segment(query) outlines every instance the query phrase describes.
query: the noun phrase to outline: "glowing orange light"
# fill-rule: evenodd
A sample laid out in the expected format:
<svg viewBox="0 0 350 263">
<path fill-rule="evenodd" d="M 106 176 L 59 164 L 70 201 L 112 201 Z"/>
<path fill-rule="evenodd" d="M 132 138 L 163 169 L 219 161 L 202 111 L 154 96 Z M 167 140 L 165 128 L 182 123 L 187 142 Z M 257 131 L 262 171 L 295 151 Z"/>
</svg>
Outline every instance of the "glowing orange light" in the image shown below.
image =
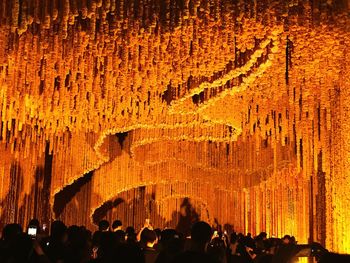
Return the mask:
<svg viewBox="0 0 350 263">
<path fill-rule="evenodd" d="M 16 1 L 5 0 L 0 3 L 0 201 L 0 222 L 18 221 L 24 224 L 33 216 L 46 220 L 55 217 L 64 219 L 67 224 L 85 224 L 92 228 L 92 220 L 97 210 L 107 202 L 120 197 L 128 201 L 108 212 L 109 218 L 119 213 L 129 223 L 140 223 L 146 212 L 161 226 L 174 223 L 172 216 L 182 198 L 189 197 L 204 219 L 234 225 L 237 231 L 248 231 L 254 234 L 263 231 L 276 236 L 292 234 L 302 243 L 310 240 L 319 241 L 333 251 L 350 253 L 349 207 L 350 203 L 350 123 L 350 56 L 348 50 L 350 39 L 347 1 L 314 1 L 313 6 L 307 1 L 259 0 L 255 1 L 205 0 L 183 1 L 183 7 L 168 0 L 163 1 L 70 0 Z M 129 201 L 139 197 L 134 192 L 142 186 L 152 201 L 153 211 L 145 211 L 141 205 L 137 209 L 137 222 L 131 220 L 128 210 Z M 60 210 L 55 208 L 59 193 L 93 170 L 93 175 Z M 37 202 L 48 203 L 38 207 Z"/>
</svg>

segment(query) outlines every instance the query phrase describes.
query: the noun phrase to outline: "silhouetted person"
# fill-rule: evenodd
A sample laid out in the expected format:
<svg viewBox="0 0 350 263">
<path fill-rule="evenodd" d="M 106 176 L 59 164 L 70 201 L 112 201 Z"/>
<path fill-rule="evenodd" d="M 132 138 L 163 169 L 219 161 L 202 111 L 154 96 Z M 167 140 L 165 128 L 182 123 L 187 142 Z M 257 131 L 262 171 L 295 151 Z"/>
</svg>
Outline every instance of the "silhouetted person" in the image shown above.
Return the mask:
<svg viewBox="0 0 350 263">
<path fill-rule="evenodd" d="M 161 232 L 160 242 L 159 243 L 160 253 L 157 258 L 156 263 L 165 263 L 170 262 L 183 251 L 184 243 L 177 232 L 173 229 L 166 229 Z"/>
<path fill-rule="evenodd" d="M 109 230 L 109 222 L 106 220 L 101 220 L 98 225 L 98 230 L 102 232 L 110 231 Z"/>
<path fill-rule="evenodd" d="M 239 255 L 238 250 L 239 242 L 239 237 L 236 233 L 232 233 L 230 237 L 228 250 L 227 253 L 227 262 L 232 263 L 238 263 L 243 262 L 242 257 Z"/>
<path fill-rule="evenodd" d="M 126 242 L 129 243 L 135 244 L 137 241 L 136 235 L 134 227 L 128 226 L 130 227 L 127 227 L 125 232 L 126 236 Z"/>
<path fill-rule="evenodd" d="M 264 243 L 267 239 L 267 235 L 266 232 L 261 232 L 255 239 L 257 249 L 260 251 L 264 251 L 265 250 L 265 246 Z"/>
<path fill-rule="evenodd" d="M 115 252 L 115 259 L 117 259 L 113 262 L 124 263 L 143 263 L 145 262 L 144 257 L 144 255 L 139 246 L 135 243 L 125 243 L 118 246 L 118 247 Z"/>
<path fill-rule="evenodd" d="M 157 229 L 154 229 L 155 234 L 156 233 L 158 241 L 160 239 L 162 231 L 160 228 L 155 228 Z"/>
<path fill-rule="evenodd" d="M 120 244 L 124 243 L 126 242 L 125 237 L 126 235 L 124 231 L 122 230 L 117 230 L 116 232 L 112 232 L 114 233 L 114 237 L 117 243 Z"/>
<path fill-rule="evenodd" d="M 226 251 L 225 243 L 222 237 L 218 236 L 211 240 L 210 244 L 208 245 L 207 252 L 210 255 L 216 260 L 221 263 L 225 263 L 227 262 Z"/>
<path fill-rule="evenodd" d="M 59 263 L 64 262 L 64 260 L 66 256 L 66 248 L 68 236 L 67 235 L 67 228 L 63 222 L 61 221 L 54 221 L 51 225 L 51 231 L 49 239 L 46 250 L 46 253 L 50 260 L 54 263 Z"/>
<path fill-rule="evenodd" d="M 341 263 L 349 263 L 350 261 L 350 255 L 344 255 L 332 253 L 325 253 L 320 259 L 319 263 L 334 263 L 332 262 Z"/>
<path fill-rule="evenodd" d="M 7 224 L 2 231 L 2 237 L 0 243 L 0 262 L 6 262 L 4 261 L 11 257 L 12 249 L 15 245 L 19 235 L 22 234 L 22 227 L 18 224 Z"/>
<path fill-rule="evenodd" d="M 156 232 L 147 228 L 145 228 L 142 230 L 141 237 L 141 241 L 140 241 L 142 248 L 143 246 L 143 250 L 145 261 L 145 263 L 153 263 L 156 261 L 158 254 L 158 253 L 154 247 L 158 240 L 157 237 Z"/>
<path fill-rule="evenodd" d="M 112 232 L 101 232 L 97 231 L 100 233 L 100 241 L 99 246 L 97 252 L 97 258 L 92 261 L 94 263 L 116 263 L 114 262 L 123 263 L 127 263 L 131 262 L 140 263 L 144 263 L 144 259 L 143 254 L 140 248 L 135 244 L 120 243 L 118 240 L 118 230 L 116 233 Z"/>
<path fill-rule="evenodd" d="M 46 256 L 38 242 L 28 235 L 22 232 L 21 226 L 17 224 L 10 224 L 4 227 L 2 239 L 0 243 L 0 262 L 3 263 L 51 263 Z"/>
<path fill-rule="evenodd" d="M 22 227 L 18 224 L 12 223 L 14 224 L 7 224 L 4 228 L 2 232 L 2 238 L 1 240 L 6 243 L 12 242 L 14 238 L 18 236 L 19 234 L 23 232 L 22 229 Z"/>
<path fill-rule="evenodd" d="M 29 223 L 28 224 L 28 228 L 31 226 L 35 226 L 38 230 L 39 232 L 40 230 L 40 223 L 38 219 L 31 219 Z"/>
<path fill-rule="evenodd" d="M 123 230 L 122 227 L 122 222 L 119 220 L 115 220 L 112 224 L 112 228 L 113 232 L 115 232 L 119 230 Z"/>
<path fill-rule="evenodd" d="M 35 239 L 43 246 L 45 246 L 45 241 L 47 241 L 47 235 L 44 230 L 43 232 L 40 223 L 38 219 L 31 219 L 29 223 L 28 222 L 27 233 L 29 233 L 29 228 L 34 229 L 35 229 L 36 234 L 35 235 Z"/>
<path fill-rule="evenodd" d="M 297 251 L 297 248 L 295 244 L 291 243 L 290 242 L 289 238 L 283 238 L 282 240 L 282 244 L 278 247 L 272 260 L 273 263 L 287 263 L 291 260 L 292 260 L 294 256 Z"/>
<path fill-rule="evenodd" d="M 292 240 L 291 236 L 289 235 L 285 235 L 282 239 L 282 243 L 286 245 L 293 243 Z"/>
<path fill-rule="evenodd" d="M 115 259 L 115 254 L 117 246 L 117 244 L 114 233 L 109 231 L 107 232 L 99 232 L 101 233 L 100 237 L 100 241 L 97 253 L 98 257 L 97 263 L 98 262 L 105 263 L 109 263 L 114 261 Z"/>
<path fill-rule="evenodd" d="M 254 252 L 255 248 L 255 244 L 250 235 L 245 236 L 240 236 L 239 238 L 239 242 L 237 248 L 237 254 L 239 254 L 241 259 L 241 262 L 245 262 L 248 263 L 253 262 L 253 261 L 256 256 L 256 255 Z"/>
<path fill-rule="evenodd" d="M 90 260 L 91 252 L 91 233 L 83 227 L 79 227 L 74 225 L 69 227 L 67 231 L 68 237 L 66 257 L 65 263 L 73 263 L 77 262 L 78 263 L 87 262 Z"/>
<path fill-rule="evenodd" d="M 191 233 L 191 247 L 189 250 L 182 253 L 175 258 L 174 262 L 179 263 L 212 263 L 217 262 L 211 256 L 207 254 L 207 247 L 211 239 L 212 235 L 212 231 L 210 225 L 202 221 L 199 221 L 192 226 Z"/>
</svg>

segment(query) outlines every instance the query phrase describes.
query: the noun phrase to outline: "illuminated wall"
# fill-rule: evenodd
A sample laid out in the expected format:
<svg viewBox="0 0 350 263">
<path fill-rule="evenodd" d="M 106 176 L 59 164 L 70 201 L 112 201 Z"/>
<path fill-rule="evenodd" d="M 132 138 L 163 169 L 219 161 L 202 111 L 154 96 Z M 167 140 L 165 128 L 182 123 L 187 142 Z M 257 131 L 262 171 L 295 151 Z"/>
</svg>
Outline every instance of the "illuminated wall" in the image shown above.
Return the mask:
<svg viewBox="0 0 350 263">
<path fill-rule="evenodd" d="M 350 203 L 350 63 L 349 2 L 345 0 L 332 1 L 268 0 L 245 1 L 241 0 L 138 0 L 134 1 L 100 0 L 3 0 L 0 6 L 0 224 L 16 221 L 25 224 L 34 216 L 46 222 L 53 218 L 61 218 L 68 224 L 84 224 L 94 229 L 93 222 L 104 217 L 111 220 L 117 217 L 139 226 L 145 216 L 150 216 L 156 226 L 175 226 L 179 220 L 172 216 L 181 212 L 180 204 L 188 198 L 199 217 L 213 224 L 232 225 L 237 231 L 257 233 L 265 230 L 271 235 L 293 234 L 302 243 L 313 240 L 324 244 L 331 250 L 350 253 L 349 207 Z"/>
</svg>

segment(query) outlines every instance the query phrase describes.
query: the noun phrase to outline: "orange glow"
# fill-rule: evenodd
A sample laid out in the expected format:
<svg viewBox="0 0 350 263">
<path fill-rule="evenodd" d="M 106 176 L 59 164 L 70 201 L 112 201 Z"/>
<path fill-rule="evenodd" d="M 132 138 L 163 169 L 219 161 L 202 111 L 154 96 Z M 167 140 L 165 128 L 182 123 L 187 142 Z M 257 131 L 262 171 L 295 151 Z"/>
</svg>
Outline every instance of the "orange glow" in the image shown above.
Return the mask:
<svg viewBox="0 0 350 263">
<path fill-rule="evenodd" d="M 0 212 L 0 223 L 15 221 L 25 224 L 34 216 L 42 220 L 61 218 L 68 224 L 87 224 L 91 229 L 94 216 L 107 202 L 122 198 L 125 202 L 103 214 L 111 219 L 119 215 L 125 222 L 141 224 L 147 212 L 158 226 L 174 224 L 173 212 L 179 212 L 179 203 L 188 196 L 203 219 L 233 225 L 237 231 L 256 233 L 263 231 L 276 236 L 292 233 L 300 243 L 316 240 L 335 252 L 350 253 L 350 210 L 350 60 L 349 1 L 308 1 L 258 0 L 254 1 L 208 0 L 163 1 L 153 0 L 41 0 L 5 0 L 0 3 Z M 137 221 L 131 221 L 129 205 L 134 199 L 147 203 L 152 202 L 153 211 L 146 211 L 142 205 L 137 206 Z M 83 181 L 69 200 L 60 201 L 60 194 Z M 135 193 L 145 186 L 144 200 Z"/>
</svg>

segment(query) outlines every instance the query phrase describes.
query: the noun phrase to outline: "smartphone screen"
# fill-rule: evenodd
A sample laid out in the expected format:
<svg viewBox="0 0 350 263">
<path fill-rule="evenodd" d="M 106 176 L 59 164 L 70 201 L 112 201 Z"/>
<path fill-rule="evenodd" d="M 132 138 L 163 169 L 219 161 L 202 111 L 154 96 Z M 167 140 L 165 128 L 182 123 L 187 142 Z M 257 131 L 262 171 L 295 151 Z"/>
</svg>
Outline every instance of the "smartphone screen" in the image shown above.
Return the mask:
<svg viewBox="0 0 350 263">
<path fill-rule="evenodd" d="M 28 231 L 28 235 L 32 237 L 36 237 L 37 233 L 37 229 L 36 226 L 29 226 Z"/>
</svg>

